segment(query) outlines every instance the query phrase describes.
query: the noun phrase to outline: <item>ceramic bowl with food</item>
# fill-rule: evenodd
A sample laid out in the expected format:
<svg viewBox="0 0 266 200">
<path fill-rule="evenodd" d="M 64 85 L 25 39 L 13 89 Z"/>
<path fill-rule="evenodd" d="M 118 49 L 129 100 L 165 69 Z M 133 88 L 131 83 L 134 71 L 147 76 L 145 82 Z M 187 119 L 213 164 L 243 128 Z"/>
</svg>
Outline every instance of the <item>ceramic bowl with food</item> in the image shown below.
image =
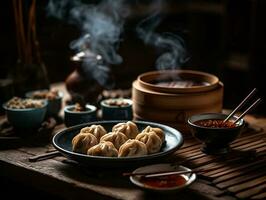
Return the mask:
<svg viewBox="0 0 266 200">
<path fill-rule="evenodd" d="M 132 101 L 131 99 L 119 98 L 114 98 L 112 99 L 108 99 L 101 101 L 102 118 L 105 120 L 132 120 L 133 116 L 132 111 Z"/>
<path fill-rule="evenodd" d="M 194 173 L 185 173 L 183 174 L 177 174 L 155 177 L 146 177 L 142 175 L 131 175 L 130 177 L 130 181 L 137 186 L 143 189 L 155 192 L 161 192 L 165 193 L 172 192 L 178 192 L 192 184 L 196 179 L 196 174 Z M 192 171 L 188 168 L 183 166 L 174 165 L 166 163 L 162 163 L 164 164 L 159 164 L 149 165 L 142 167 L 138 168 L 132 172 L 135 173 L 150 173 L 167 172 L 172 171 L 170 172 L 179 171 Z"/>
<path fill-rule="evenodd" d="M 62 106 L 62 102 L 63 94 L 61 91 L 55 90 L 48 90 L 44 89 L 46 90 L 38 90 L 27 92 L 25 96 L 28 98 L 37 99 L 44 99 L 48 101 L 47 114 L 47 116 L 57 116 L 60 111 Z"/>
<path fill-rule="evenodd" d="M 188 123 L 193 136 L 199 140 L 203 143 L 202 151 L 208 154 L 216 154 L 225 153 L 229 152 L 230 148 L 230 143 L 234 141 L 240 134 L 245 124 L 243 118 L 236 123 L 233 122 L 237 119 L 237 116 L 232 116 L 229 121 L 223 122 L 223 121 L 227 116 L 226 114 L 218 113 L 205 113 L 203 114 L 193 115 L 188 119 Z"/>
<path fill-rule="evenodd" d="M 9 122 L 13 127 L 20 129 L 34 129 L 40 127 L 42 122 L 44 121 L 46 112 L 47 112 L 47 101 L 43 100 L 23 99 L 16 97 L 15 97 L 3 104 L 3 108 L 5 109 L 6 115 Z"/>
<path fill-rule="evenodd" d="M 96 115 L 97 108 L 95 106 L 87 104 L 84 107 L 77 103 L 78 104 L 71 105 L 67 105 L 64 109 L 64 121 L 66 126 L 68 127 L 76 125 L 93 121 L 96 121 L 97 118 Z"/>
<path fill-rule="evenodd" d="M 177 130 L 171 127 L 158 123 L 139 121 L 108 120 L 106 121 L 95 121 L 70 127 L 60 131 L 53 137 L 53 144 L 55 148 L 68 158 L 76 161 L 85 166 L 110 170 L 112 168 L 131 168 L 160 161 L 178 150 L 183 145 L 183 138 L 181 133 Z M 144 132 L 150 135 L 149 131 L 156 133 L 164 142 L 159 144 L 161 149 L 155 152 L 149 153 L 147 149 L 157 147 L 158 143 L 153 143 L 154 136 L 147 144 L 139 136 Z M 105 143 L 105 141 L 109 142 L 113 142 L 118 151 L 118 155 L 109 155 L 110 149 L 115 150 L 108 145 L 103 145 L 108 148 L 95 148 L 100 143 Z M 109 137 L 113 130 L 121 136 L 116 137 Z M 97 152 L 97 155 L 91 152 L 93 151 Z M 128 139 L 127 137 L 134 138 L 136 139 Z M 137 139 L 141 141 L 136 143 Z M 121 131 L 116 132 L 118 129 Z M 132 141 L 129 143 L 126 141 Z M 122 145 L 119 147 L 116 145 Z M 122 138 L 126 137 L 125 140 Z"/>
</svg>

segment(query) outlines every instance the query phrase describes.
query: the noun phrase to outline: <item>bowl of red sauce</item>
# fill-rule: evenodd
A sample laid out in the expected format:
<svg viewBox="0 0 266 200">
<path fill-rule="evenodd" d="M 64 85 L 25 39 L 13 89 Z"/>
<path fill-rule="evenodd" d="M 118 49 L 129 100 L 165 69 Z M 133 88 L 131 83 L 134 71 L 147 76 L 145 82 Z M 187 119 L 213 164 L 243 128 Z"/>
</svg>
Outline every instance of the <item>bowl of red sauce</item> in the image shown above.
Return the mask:
<svg viewBox="0 0 266 200">
<path fill-rule="evenodd" d="M 169 175 L 154 177 L 146 177 L 142 175 L 134 175 L 130 176 L 130 181 L 137 186 L 143 189 L 156 192 L 176 192 L 181 190 L 187 187 L 191 184 L 196 180 L 196 174 L 194 173 L 188 173 L 186 174 L 181 174 Z M 162 163 L 164 164 L 158 164 L 150 165 L 138 168 L 132 172 L 135 173 L 143 173 L 158 172 L 179 171 L 192 171 L 188 168 L 183 166 L 178 165 L 174 165 L 166 163 Z"/>
<path fill-rule="evenodd" d="M 227 153 L 231 150 L 230 143 L 234 141 L 241 133 L 246 122 L 242 119 L 235 123 L 233 122 L 238 118 L 235 116 L 231 117 L 228 121 L 224 122 L 224 120 L 227 116 L 226 114 L 218 113 L 205 113 L 203 114 L 199 114 L 191 116 L 188 120 L 188 124 L 191 132 L 193 136 L 203 143 L 202 147 L 202 151 L 207 154 L 216 154 Z"/>
</svg>

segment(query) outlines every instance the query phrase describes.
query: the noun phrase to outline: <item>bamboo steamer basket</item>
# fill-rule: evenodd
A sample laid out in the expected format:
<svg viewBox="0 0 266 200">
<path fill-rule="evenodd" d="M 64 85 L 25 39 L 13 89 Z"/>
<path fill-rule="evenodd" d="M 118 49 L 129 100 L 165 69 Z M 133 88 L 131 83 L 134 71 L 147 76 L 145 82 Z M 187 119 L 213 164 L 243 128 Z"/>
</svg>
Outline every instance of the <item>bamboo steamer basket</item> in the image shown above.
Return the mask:
<svg viewBox="0 0 266 200">
<path fill-rule="evenodd" d="M 164 71 L 155 71 L 142 74 L 133 82 L 132 89 L 132 94 L 134 118 L 138 120 L 147 120 L 166 124 L 178 129 L 183 132 L 188 132 L 187 119 L 194 114 L 213 112 L 222 112 L 223 96 L 223 85 L 216 76 L 203 72 L 188 70 L 166 70 Z M 156 85 L 158 82 L 171 79 L 175 80 L 176 78 L 184 80 L 194 80 L 198 82 L 203 82 L 208 84 L 188 87 L 186 88 L 179 88 Z"/>
</svg>

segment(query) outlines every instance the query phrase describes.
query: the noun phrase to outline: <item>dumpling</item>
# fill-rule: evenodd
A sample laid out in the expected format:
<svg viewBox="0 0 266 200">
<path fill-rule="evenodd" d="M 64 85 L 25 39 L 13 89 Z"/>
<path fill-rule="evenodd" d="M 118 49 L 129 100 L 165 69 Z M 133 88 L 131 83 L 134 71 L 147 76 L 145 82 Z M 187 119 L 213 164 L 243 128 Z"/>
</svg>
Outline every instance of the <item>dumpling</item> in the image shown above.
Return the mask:
<svg viewBox="0 0 266 200">
<path fill-rule="evenodd" d="M 99 143 L 101 137 L 106 134 L 107 134 L 107 132 L 103 126 L 99 125 L 91 125 L 91 126 L 83 128 L 80 131 L 80 133 L 89 133 L 93 134 L 97 139 Z"/>
<path fill-rule="evenodd" d="M 114 126 L 113 125 L 112 131 L 114 132 L 118 131 L 123 133 L 130 139 L 134 139 L 139 132 L 138 128 L 136 124 L 130 121 L 129 121 L 125 123 L 119 123 Z"/>
<path fill-rule="evenodd" d="M 126 135 L 121 132 L 111 132 L 101 137 L 100 142 L 105 141 L 109 141 L 113 143 L 117 150 L 118 149 L 119 149 L 121 145 L 125 143 L 128 139 Z"/>
<path fill-rule="evenodd" d="M 93 135 L 89 133 L 83 134 L 85 133 L 79 133 L 79 134 L 75 136 L 72 140 L 72 150 L 75 152 L 82 153 L 86 154 L 88 149 L 97 144 L 98 144 L 98 142 L 97 138 Z"/>
<path fill-rule="evenodd" d="M 146 145 L 142 142 L 134 139 L 129 139 L 119 148 L 118 157 L 129 157 L 140 156 L 147 155 L 147 149 Z"/>
<path fill-rule="evenodd" d="M 118 156 L 118 152 L 116 148 L 115 147 L 112 142 L 106 141 L 104 141 L 94 146 L 89 149 L 88 149 L 87 153 L 88 155 L 97 156 L 113 157 L 117 157 Z"/>
<path fill-rule="evenodd" d="M 158 128 L 150 127 L 152 126 L 148 126 L 141 132 L 147 132 L 154 131 L 160 138 L 162 142 L 163 144 L 165 140 L 165 135 L 162 129 Z"/>
<path fill-rule="evenodd" d="M 147 150 L 149 155 L 150 154 L 155 153 L 160 151 L 162 144 L 162 142 L 158 135 L 153 131 L 149 131 L 151 132 L 143 132 L 139 134 L 136 136 L 136 140 L 138 140 L 146 144 Z"/>
</svg>

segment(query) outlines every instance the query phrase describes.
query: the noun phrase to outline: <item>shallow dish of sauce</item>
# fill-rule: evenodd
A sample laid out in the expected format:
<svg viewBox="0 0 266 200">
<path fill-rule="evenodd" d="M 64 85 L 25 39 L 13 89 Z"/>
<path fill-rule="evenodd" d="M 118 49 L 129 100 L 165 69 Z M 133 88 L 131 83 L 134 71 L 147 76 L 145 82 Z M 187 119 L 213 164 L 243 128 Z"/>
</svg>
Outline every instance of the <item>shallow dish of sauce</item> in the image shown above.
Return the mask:
<svg viewBox="0 0 266 200">
<path fill-rule="evenodd" d="M 144 189 L 156 192 L 173 192 L 178 191 L 186 187 L 187 187 L 196 180 L 196 174 L 194 173 L 188 173 L 186 174 L 176 175 L 172 175 L 153 177 L 147 177 L 140 175 L 136 175 L 130 176 L 130 179 L 133 184 Z M 172 171 L 190 171 L 190 169 L 183 166 L 180 166 L 168 164 L 153 164 L 155 165 L 150 165 L 138 168 L 133 173 L 159 172 Z"/>
<path fill-rule="evenodd" d="M 187 183 L 187 177 L 182 175 L 167 175 L 169 176 L 151 177 L 147 177 L 149 178 L 143 177 L 140 178 L 140 182 L 141 182 L 145 185 L 152 187 L 159 188 L 169 188 L 173 187 L 182 186 Z"/>
</svg>

